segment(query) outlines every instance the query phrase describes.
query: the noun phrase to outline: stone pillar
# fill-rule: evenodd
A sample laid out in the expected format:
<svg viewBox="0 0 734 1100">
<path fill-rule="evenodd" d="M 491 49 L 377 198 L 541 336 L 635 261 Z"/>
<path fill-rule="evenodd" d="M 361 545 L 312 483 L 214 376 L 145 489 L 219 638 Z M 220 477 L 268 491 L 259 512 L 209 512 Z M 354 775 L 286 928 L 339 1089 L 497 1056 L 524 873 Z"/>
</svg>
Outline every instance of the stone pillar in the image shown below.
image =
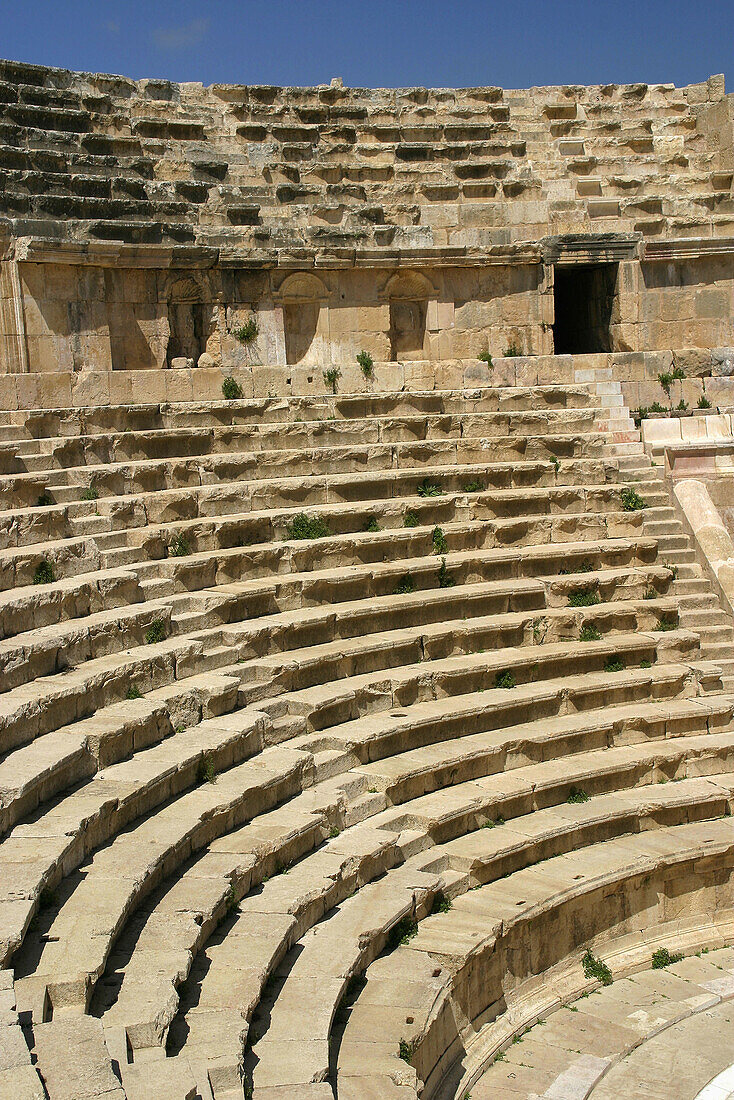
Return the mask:
<svg viewBox="0 0 734 1100">
<path fill-rule="evenodd" d="M 21 285 L 17 262 L 14 258 L 0 262 L 0 373 L 15 374 L 28 372 L 28 358 L 25 327 L 25 318 Z"/>
</svg>

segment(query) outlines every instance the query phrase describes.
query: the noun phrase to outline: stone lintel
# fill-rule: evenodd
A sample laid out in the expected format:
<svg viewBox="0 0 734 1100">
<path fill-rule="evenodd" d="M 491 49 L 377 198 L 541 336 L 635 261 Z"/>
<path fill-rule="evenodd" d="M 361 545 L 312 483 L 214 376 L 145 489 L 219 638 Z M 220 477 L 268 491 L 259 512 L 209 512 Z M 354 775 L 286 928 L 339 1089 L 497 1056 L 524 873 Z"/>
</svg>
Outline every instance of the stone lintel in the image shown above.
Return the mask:
<svg viewBox="0 0 734 1100">
<path fill-rule="evenodd" d="M 667 262 L 672 260 L 705 258 L 716 256 L 734 255 L 734 237 L 723 237 L 721 238 L 682 238 L 659 241 L 644 241 L 641 258 L 644 262 Z"/>
<path fill-rule="evenodd" d="M 31 237 L 22 237 L 15 240 L 15 259 L 20 262 L 49 263 L 114 267 L 158 269 L 175 268 L 189 269 L 196 268 L 206 269 L 217 265 L 218 249 L 199 246 L 168 246 L 106 242 L 55 241 L 50 239 Z"/>
</svg>

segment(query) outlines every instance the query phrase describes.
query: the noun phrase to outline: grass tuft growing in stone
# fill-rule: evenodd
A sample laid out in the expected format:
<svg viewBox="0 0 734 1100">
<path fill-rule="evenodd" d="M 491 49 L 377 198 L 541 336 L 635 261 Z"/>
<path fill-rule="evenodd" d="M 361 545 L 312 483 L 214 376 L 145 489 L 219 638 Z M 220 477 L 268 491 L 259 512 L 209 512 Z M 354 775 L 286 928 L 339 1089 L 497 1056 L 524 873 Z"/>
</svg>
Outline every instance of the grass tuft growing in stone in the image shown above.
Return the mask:
<svg viewBox="0 0 734 1100">
<path fill-rule="evenodd" d="M 625 666 L 624 662 L 618 657 L 610 658 L 605 662 L 604 671 L 608 673 L 618 672 L 624 670 Z"/>
<path fill-rule="evenodd" d="M 198 770 L 198 777 L 199 783 L 208 783 L 212 784 L 216 782 L 217 774 L 213 758 L 209 753 L 205 753 L 200 760 Z"/>
<path fill-rule="evenodd" d="M 593 979 L 598 981 L 605 986 L 611 985 L 613 981 L 612 973 L 607 964 L 597 957 L 588 949 L 582 959 L 582 965 L 585 977 L 588 979 Z"/>
<path fill-rule="evenodd" d="M 413 528 L 420 525 L 420 521 L 416 511 L 408 510 L 405 514 L 403 524 L 407 528 Z"/>
<path fill-rule="evenodd" d="M 522 356 L 522 351 L 519 345 L 513 339 L 505 350 L 504 357 L 509 358 Z"/>
<path fill-rule="evenodd" d="M 55 581 L 55 576 L 52 564 L 48 560 L 44 559 L 37 565 L 33 578 L 33 583 L 37 585 L 51 583 Z"/>
<path fill-rule="evenodd" d="M 442 557 L 438 573 L 438 580 L 439 588 L 443 589 L 453 587 L 456 585 L 456 579 L 449 572 L 446 565 L 446 559 Z"/>
<path fill-rule="evenodd" d="M 601 603 L 601 598 L 597 589 L 589 587 L 578 589 L 569 595 L 568 606 L 578 608 L 593 606 Z"/>
<path fill-rule="evenodd" d="M 416 587 L 413 577 L 409 574 L 405 574 L 398 582 L 394 589 L 394 595 L 409 594 L 415 591 Z"/>
<path fill-rule="evenodd" d="M 585 560 L 579 563 L 573 563 L 569 566 L 561 568 L 559 571 L 559 575 L 569 575 L 592 572 L 595 569 L 593 563 L 587 560 Z"/>
<path fill-rule="evenodd" d="M 627 512 L 632 512 L 647 509 L 647 504 L 632 487 L 624 487 L 621 492 L 621 499 L 622 509 Z"/>
<path fill-rule="evenodd" d="M 516 686 L 516 682 L 513 673 L 506 669 L 505 671 L 497 673 L 495 679 L 495 688 L 510 689 L 514 689 Z"/>
<path fill-rule="evenodd" d="M 442 528 L 438 526 L 433 528 L 432 539 L 433 552 L 437 555 L 445 555 L 448 551 L 448 543 Z"/>
<path fill-rule="evenodd" d="M 661 632 L 671 631 L 677 629 L 677 623 L 673 620 L 664 617 L 659 619 L 656 628 L 657 631 L 663 631 Z"/>
<path fill-rule="evenodd" d="M 434 897 L 431 909 L 431 914 L 446 913 L 452 909 L 453 904 L 450 898 L 441 891 L 438 891 Z"/>
<path fill-rule="evenodd" d="M 589 801 L 590 797 L 583 789 L 575 786 L 571 786 L 566 802 L 569 804 L 582 804 Z"/>
<path fill-rule="evenodd" d="M 321 517 L 310 517 L 305 513 L 298 513 L 287 526 L 287 531 L 289 538 L 297 540 L 315 539 L 327 537 L 331 533 L 329 527 Z"/>
<path fill-rule="evenodd" d="M 259 335 L 259 327 L 258 322 L 255 316 L 250 316 L 243 325 L 234 330 L 232 334 L 238 342 L 245 346 L 250 346 L 256 341 Z"/>
<path fill-rule="evenodd" d="M 484 491 L 484 486 L 482 482 L 478 480 L 473 480 L 466 483 L 462 486 L 462 491 L 469 494 L 480 493 Z"/>
<path fill-rule="evenodd" d="M 356 357 L 358 365 L 359 365 L 363 375 L 366 379 L 371 380 L 374 376 L 374 361 L 369 352 L 362 350 Z"/>
<path fill-rule="evenodd" d="M 595 626 L 587 624 L 582 627 L 580 631 L 579 638 L 581 642 L 601 641 L 602 636 L 599 630 Z"/>
<path fill-rule="evenodd" d="M 702 410 L 709 409 L 712 407 L 711 403 L 703 393 L 699 399 L 697 403 L 697 408 Z"/>
<path fill-rule="evenodd" d="M 188 556 L 191 552 L 190 546 L 186 538 L 181 533 L 169 544 L 168 551 L 170 557 L 181 557 Z"/>
<path fill-rule="evenodd" d="M 43 493 L 38 497 L 37 504 L 38 507 L 47 507 L 52 506 L 53 502 L 51 496 L 47 493 Z"/>
<path fill-rule="evenodd" d="M 417 495 L 424 498 L 431 497 L 435 497 L 442 495 L 443 491 L 438 483 L 427 477 L 417 486 L 416 491 Z"/>
<path fill-rule="evenodd" d="M 682 961 L 684 957 L 683 953 L 671 953 L 667 948 L 663 947 L 656 950 L 652 955 L 651 963 L 652 969 L 661 969 L 678 962 Z"/>
<path fill-rule="evenodd" d="M 372 515 L 366 524 L 364 528 L 365 532 L 373 533 L 378 532 L 381 530 L 380 526 L 376 518 Z"/>
<path fill-rule="evenodd" d="M 83 491 L 82 495 L 82 499 L 86 501 L 96 501 L 99 497 L 99 493 L 97 489 L 93 486 L 89 486 Z"/>
<path fill-rule="evenodd" d="M 399 1058 L 406 1062 L 410 1063 L 415 1050 L 415 1043 L 413 1040 L 409 1041 L 402 1038 L 399 1041 Z"/>
<path fill-rule="evenodd" d="M 324 384 L 330 389 L 333 394 L 337 393 L 339 379 L 341 378 L 342 373 L 339 367 L 333 366 L 323 371 L 323 376 Z"/>
<path fill-rule="evenodd" d="M 230 400 L 234 400 L 241 399 L 243 395 L 242 389 L 240 385 L 232 376 L 228 376 L 223 380 L 222 387 L 222 393 L 225 399 Z"/>
<path fill-rule="evenodd" d="M 406 945 L 418 934 L 418 922 L 413 918 L 409 917 L 405 917 L 390 930 L 387 939 L 387 944 L 388 950 L 393 950 L 401 945 Z"/>
<path fill-rule="evenodd" d="M 128 690 L 126 694 L 126 699 L 130 701 L 140 699 L 143 697 L 142 693 L 137 687 L 133 685 Z"/>
<path fill-rule="evenodd" d="M 154 619 L 146 631 L 144 636 L 146 644 L 155 644 L 164 641 L 166 637 L 166 629 L 164 621 L 160 619 Z"/>
<path fill-rule="evenodd" d="M 485 363 L 490 369 L 493 367 L 493 362 L 492 357 L 488 348 L 478 353 L 478 361 Z"/>
</svg>

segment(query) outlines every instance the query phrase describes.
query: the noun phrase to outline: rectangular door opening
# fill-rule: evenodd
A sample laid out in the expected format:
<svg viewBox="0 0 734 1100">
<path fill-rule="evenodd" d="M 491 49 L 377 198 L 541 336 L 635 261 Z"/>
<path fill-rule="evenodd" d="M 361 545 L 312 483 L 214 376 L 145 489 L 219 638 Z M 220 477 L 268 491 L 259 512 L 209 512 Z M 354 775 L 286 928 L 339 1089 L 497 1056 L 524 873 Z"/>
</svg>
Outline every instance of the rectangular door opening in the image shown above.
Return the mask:
<svg viewBox="0 0 734 1100">
<path fill-rule="evenodd" d="M 612 342 L 610 329 L 613 305 L 617 286 L 618 264 L 599 264 L 584 266 L 556 266 L 554 270 L 554 316 L 553 333 L 555 354 L 581 354 L 612 351 Z"/>
</svg>

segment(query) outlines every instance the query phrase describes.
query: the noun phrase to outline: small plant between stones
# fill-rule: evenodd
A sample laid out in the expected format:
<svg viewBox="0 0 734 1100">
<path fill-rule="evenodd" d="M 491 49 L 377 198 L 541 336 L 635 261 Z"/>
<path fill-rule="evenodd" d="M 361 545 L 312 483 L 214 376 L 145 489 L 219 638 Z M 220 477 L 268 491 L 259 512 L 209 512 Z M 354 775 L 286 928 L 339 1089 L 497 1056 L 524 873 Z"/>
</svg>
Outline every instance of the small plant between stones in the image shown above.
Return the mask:
<svg viewBox="0 0 734 1100">
<path fill-rule="evenodd" d="M 623 511 L 628 512 L 632 512 L 645 509 L 647 505 L 643 498 L 631 487 L 622 488 L 621 495 L 621 503 Z"/>
<path fill-rule="evenodd" d="M 598 981 L 605 986 L 611 985 L 613 981 L 612 973 L 609 967 L 601 959 L 596 956 L 588 949 L 582 959 L 582 965 L 585 977 L 588 979 L 593 979 Z"/>
<path fill-rule="evenodd" d="M 232 334 L 237 341 L 244 346 L 250 347 L 257 339 L 259 335 L 259 325 L 256 317 L 253 315 L 247 319 L 243 325 L 233 330 Z"/>
<path fill-rule="evenodd" d="M 420 520 L 416 512 L 409 510 L 405 514 L 403 524 L 405 528 L 413 528 L 420 525 Z"/>
<path fill-rule="evenodd" d="M 143 698 L 141 691 L 137 687 L 133 685 L 128 690 L 126 694 L 126 699 L 131 701 Z"/>
<path fill-rule="evenodd" d="M 181 557 L 188 556 L 191 552 L 190 545 L 185 537 L 181 533 L 169 544 L 168 551 L 170 557 Z"/>
<path fill-rule="evenodd" d="M 230 375 L 223 380 L 222 387 L 222 393 L 225 399 L 230 400 L 237 400 L 242 398 L 243 393 L 241 385 Z"/>
<path fill-rule="evenodd" d="M 566 802 L 569 804 L 582 804 L 589 801 L 589 795 L 581 788 L 575 786 L 571 786 Z"/>
<path fill-rule="evenodd" d="M 601 603 L 601 598 L 597 589 L 590 587 L 578 589 L 569 595 L 568 606 L 578 608 L 593 606 Z"/>
<path fill-rule="evenodd" d="M 217 778 L 217 774 L 213 758 L 209 753 L 205 753 L 200 760 L 198 768 L 198 777 L 199 783 L 207 783 L 214 784 Z"/>
<path fill-rule="evenodd" d="M 449 549 L 447 540 L 444 532 L 442 528 L 438 526 L 433 528 L 432 539 L 433 552 L 437 555 L 445 555 Z"/>
<path fill-rule="evenodd" d="M 652 969 L 661 969 L 678 962 L 682 961 L 684 957 L 682 953 L 671 953 L 667 948 L 663 947 L 656 950 L 652 955 L 651 963 Z"/>
<path fill-rule="evenodd" d="M 438 580 L 439 588 L 443 589 L 453 587 L 456 585 L 456 579 L 449 572 L 446 565 L 446 561 L 445 557 L 442 557 L 440 566 L 438 572 Z"/>
<path fill-rule="evenodd" d="M 362 350 L 356 357 L 358 364 L 365 379 L 370 380 L 374 379 L 374 361 L 369 352 Z"/>
<path fill-rule="evenodd" d="M 37 565 L 33 578 L 33 583 L 37 585 L 51 583 L 55 581 L 55 576 L 52 564 L 48 560 L 44 559 Z"/>
<path fill-rule="evenodd" d="M 582 627 L 580 632 L 579 639 L 582 642 L 600 641 L 602 636 L 600 632 L 595 626 L 587 624 Z"/>
<path fill-rule="evenodd" d="M 415 1050 L 415 1041 L 413 1040 L 409 1041 L 402 1038 L 399 1041 L 399 1058 L 406 1062 L 410 1063 Z"/>
<path fill-rule="evenodd" d="M 160 619 L 154 619 L 146 631 L 144 636 L 146 644 L 155 644 L 164 641 L 166 637 L 166 629 L 164 621 Z"/>
<path fill-rule="evenodd" d="M 329 536 L 331 532 L 325 521 L 320 517 L 310 517 L 305 513 L 299 513 L 287 524 L 287 531 L 289 539 L 301 540 L 325 538 Z"/>
<path fill-rule="evenodd" d="M 397 583 L 394 589 L 394 594 L 397 595 L 414 593 L 416 586 L 413 577 L 409 574 L 405 574 Z"/>
<path fill-rule="evenodd" d="M 513 673 L 506 669 L 505 671 L 497 673 L 495 679 L 495 688 L 508 689 L 514 689 L 516 686 L 516 682 Z"/>
<path fill-rule="evenodd" d="M 82 496 L 82 500 L 87 501 L 96 501 L 99 497 L 99 493 L 97 489 L 93 486 L 89 486 L 83 491 Z"/>
<path fill-rule="evenodd" d="M 333 395 L 337 393 L 339 379 L 341 378 L 342 373 L 339 367 L 333 366 L 323 371 L 323 377 L 324 383 L 331 391 Z"/>
<path fill-rule="evenodd" d="M 426 477 L 417 487 L 416 490 L 417 495 L 424 498 L 441 496 L 443 491 L 438 483 Z"/>
<path fill-rule="evenodd" d="M 478 361 L 485 363 L 491 370 L 493 366 L 492 354 L 491 356 L 490 352 L 488 348 L 479 353 L 478 357 Z"/>
</svg>

